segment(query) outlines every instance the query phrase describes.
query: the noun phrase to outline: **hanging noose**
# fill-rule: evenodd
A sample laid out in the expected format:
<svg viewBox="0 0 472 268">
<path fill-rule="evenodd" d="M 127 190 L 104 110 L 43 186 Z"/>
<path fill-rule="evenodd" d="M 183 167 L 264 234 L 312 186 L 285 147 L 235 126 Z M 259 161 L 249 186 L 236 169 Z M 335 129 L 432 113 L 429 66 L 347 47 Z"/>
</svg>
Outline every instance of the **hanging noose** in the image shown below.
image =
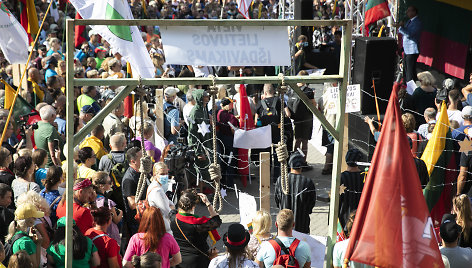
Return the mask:
<svg viewBox="0 0 472 268">
<path fill-rule="evenodd" d="M 287 165 L 288 153 L 284 138 L 284 95 L 288 87 L 285 85 L 284 74 L 280 72 L 279 76 L 281 79 L 281 85 L 278 89 L 281 101 L 280 120 L 280 142 L 276 145 L 276 149 L 277 157 L 280 163 L 281 186 L 282 192 L 287 195 L 289 191 L 289 187 L 287 175 Z"/>
<path fill-rule="evenodd" d="M 215 183 L 215 193 L 213 201 L 213 206 L 217 212 L 221 212 L 223 205 L 221 192 L 220 187 L 220 182 L 222 177 L 221 174 L 221 168 L 217 161 L 217 147 L 216 139 L 217 141 L 216 132 L 216 104 L 215 102 L 218 91 L 218 87 L 216 87 L 215 82 L 215 77 L 212 75 L 208 76 L 213 79 L 213 84 L 210 88 L 210 94 L 212 98 L 212 139 L 213 161 L 209 167 L 209 172 L 211 180 Z M 219 204 L 218 209 L 217 206 L 218 202 Z"/>
<path fill-rule="evenodd" d="M 141 142 L 141 146 L 142 156 L 140 160 L 140 167 L 139 171 L 140 173 L 140 177 L 138 182 L 137 189 L 135 197 L 136 204 L 140 199 L 144 191 L 146 179 L 146 175 L 152 172 L 152 160 L 146 153 L 144 143 L 144 115 L 143 108 L 144 106 L 143 101 L 143 97 L 145 93 L 139 82 L 139 85 L 135 92 L 139 95 L 139 104 L 140 114 L 140 122 Z M 136 122 L 136 115 L 135 120 Z"/>
</svg>

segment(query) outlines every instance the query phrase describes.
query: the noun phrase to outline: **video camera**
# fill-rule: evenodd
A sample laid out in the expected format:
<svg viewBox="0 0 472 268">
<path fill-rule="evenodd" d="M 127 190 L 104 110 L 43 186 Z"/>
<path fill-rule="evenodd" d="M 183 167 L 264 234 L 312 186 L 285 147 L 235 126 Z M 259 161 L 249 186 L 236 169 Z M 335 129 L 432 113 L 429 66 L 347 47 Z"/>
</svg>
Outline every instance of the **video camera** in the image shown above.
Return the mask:
<svg viewBox="0 0 472 268">
<path fill-rule="evenodd" d="M 38 125 L 37 122 L 30 125 L 28 125 L 28 121 L 31 116 L 39 115 L 39 113 L 37 112 L 31 112 L 33 113 L 26 114 L 19 117 L 18 126 L 20 130 L 20 135 L 21 139 L 25 139 L 26 137 L 26 129 L 29 129 L 27 128 L 32 127 L 33 130 L 38 129 Z"/>
<path fill-rule="evenodd" d="M 169 175 L 177 177 L 181 176 L 185 174 L 185 168 L 193 166 L 195 159 L 195 151 L 192 146 L 188 146 L 180 144 L 171 147 L 168 153 L 164 159 L 164 161 L 168 167 L 169 171 Z"/>
</svg>

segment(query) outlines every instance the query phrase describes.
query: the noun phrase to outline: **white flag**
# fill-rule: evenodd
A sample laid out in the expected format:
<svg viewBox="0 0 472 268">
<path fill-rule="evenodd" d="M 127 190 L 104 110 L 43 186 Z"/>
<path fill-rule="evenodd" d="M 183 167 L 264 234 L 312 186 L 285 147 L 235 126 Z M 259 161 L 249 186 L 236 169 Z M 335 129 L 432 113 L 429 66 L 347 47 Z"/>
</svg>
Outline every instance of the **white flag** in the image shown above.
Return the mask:
<svg viewBox="0 0 472 268">
<path fill-rule="evenodd" d="M 4 3 L 0 0 L 0 49 L 2 50 L 5 57 L 11 64 L 26 64 L 28 57 L 28 36 L 25 30 L 13 15 L 7 8 Z"/>
<path fill-rule="evenodd" d="M 99 25 L 91 25 L 92 29 L 99 34 L 109 43 L 113 51 L 119 52 L 126 61 L 130 62 L 134 78 L 140 76 L 143 78 L 152 78 L 155 74 L 155 69 L 145 46 L 140 32 L 136 26 Z M 127 0 L 70 0 L 83 19 L 134 19 Z"/>
<path fill-rule="evenodd" d="M 264 149 L 270 147 L 272 143 L 271 126 L 267 125 L 268 126 L 261 127 L 246 131 L 241 129 L 236 130 L 234 134 L 233 146 L 234 148 L 251 149 Z"/>
<path fill-rule="evenodd" d="M 251 18 L 249 16 L 249 15 L 248 11 L 250 7 L 252 0 L 236 0 L 239 12 L 247 19 Z"/>
</svg>

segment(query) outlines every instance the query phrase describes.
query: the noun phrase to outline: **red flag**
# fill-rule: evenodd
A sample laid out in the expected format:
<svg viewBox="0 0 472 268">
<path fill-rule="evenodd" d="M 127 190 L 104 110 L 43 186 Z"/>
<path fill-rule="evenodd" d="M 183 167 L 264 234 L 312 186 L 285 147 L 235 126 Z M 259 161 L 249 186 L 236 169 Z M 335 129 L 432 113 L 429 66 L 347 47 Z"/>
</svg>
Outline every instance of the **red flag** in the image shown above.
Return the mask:
<svg viewBox="0 0 472 268">
<path fill-rule="evenodd" d="M 399 83 L 395 83 L 386 113 L 380 138 L 377 144 L 356 215 L 345 257 L 348 260 L 379 267 L 444 267 L 429 211 L 422 193 L 421 187 L 414 161 L 411 155 L 406 133 L 402 123 L 397 94 Z"/>
<path fill-rule="evenodd" d="M 240 128 L 243 129 L 249 130 L 254 128 L 254 122 L 245 86 L 244 84 L 240 84 L 240 88 L 239 92 L 240 96 L 239 103 Z M 244 187 L 248 186 L 247 185 L 247 175 L 249 175 L 249 162 L 248 149 L 238 149 L 238 169 L 241 176 L 241 181 Z"/>
<path fill-rule="evenodd" d="M 84 25 L 75 25 L 75 32 L 74 30 L 75 37 L 74 35 L 75 46 L 76 48 L 80 48 L 81 45 L 86 41 L 87 41 L 85 37 L 83 35 L 85 31 L 86 26 Z M 75 18 L 76 19 L 83 19 L 77 11 Z"/>
</svg>

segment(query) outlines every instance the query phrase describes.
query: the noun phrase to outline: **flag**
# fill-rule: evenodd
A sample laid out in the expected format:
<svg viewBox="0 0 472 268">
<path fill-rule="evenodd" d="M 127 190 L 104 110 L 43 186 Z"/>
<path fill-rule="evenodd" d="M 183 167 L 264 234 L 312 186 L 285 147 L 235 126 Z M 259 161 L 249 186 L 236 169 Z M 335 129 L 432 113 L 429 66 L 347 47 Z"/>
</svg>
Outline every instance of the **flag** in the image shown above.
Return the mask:
<svg viewBox="0 0 472 268">
<path fill-rule="evenodd" d="M 444 267 L 434 230 L 427 206 L 421 191 L 421 187 L 414 160 L 411 155 L 406 133 L 401 117 L 397 94 L 400 84 L 396 83 L 392 91 L 387 109 L 381 134 L 375 149 L 370 168 L 357 211 L 345 256 L 345 266 L 349 261 L 353 261 L 379 267 Z"/>
<path fill-rule="evenodd" d="M 134 114 L 134 96 L 133 94 L 129 94 L 124 100 L 124 116 L 128 118 L 131 118 Z M 132 78 L 132 71 L 129 62 L 127 62 L 127 71 L 126 78 Z"/>
<path fill-rule="evenodd" d="M 101 25 L 91 25 L 92 29 L 108 42 L 113 50 L 120 53 L 126 61 L 130 62 L 134 75 L 144 78 L 153 78 L 155 73 L 155 69 L 150 57 L 145 46 L 140 32 L 136 26 Z M 100 1 L 90 0 L 70 0 L 82 18 L 87 19 L 134 19 L 127 1 L 117 0 L 104 0 Z"/>
<path fill-rule="evenodd" d="M 254 128 L 254 122 L 245 86 L 244 84 L 240 84 L 239 97 L 240 97 L 239 102 L 240 129 L 241 128 L 245 130 L 249 130 Z M 247 185 L 247 177 L 249 174 L 249 153 L 248 149 L 238 149 L 238 169 L 241 176 L 241 181 L 244 187 L 248 186 Z"/>
<path fill-rule="evenodd" d="M 142 16 L 144 17 L 142 18 L 148 18 L 147 5 L 148 4 L 146 0 L 141 0 L 142 4 L 141 2 L 143 12 Z"/>
<path fill-rule="evenodd" d="M 369 25 L 375 23 L 379 20 L 384 18 L 390 16 L 390 11 L 388 6 L 388 2 L 385 0 L 368 0 L 368 1 L 365 8 L 365 18 L 364 25 L 365 23 L 365 28 L 368 29 Z"/>
<path fill-rule="evenodd" d="M 27 33 L 28 33 L 29 41 L 32 41 L 32 35 L 36 35 L 38 33 L 39 27 L 38 17 L 36 13 L 36 9 L 35 7 L 34 0 L 20 0 L 20 7 L 21 13 L 20 18 L 21 24 Z"/>
<path fill-rule="evenodd" d="M 28 57 L 28 36 L 25 30 L 21 26 L 13 15 L 8 9 L 2 1 L 0 1 L 0 49 L 2 50 L 5 57 L 11 64 L 26 64 Z"/>
<path fill-rule="evenodd" d="M 56 23 L 59 19 L 58 7 L 56 1 L 57 0 L 50 0 L 53 1 L 51 5 L 50 11 L 51 15 L 54 19 L 54 20 Z"/>
<path fill-rule="evenodd" d="M 85 25 L 75 25 L 74 34 L 75 49 L 76 48 L 80 48 L 80 47 L 83 43 L 87 41 L 87 40 L 84 36 L 85 31 L 86 27 Z M 83 19 L 77 11 L 75 18 L 76 19 Z"/>
<path fill-rule="evenodd" d="M 439 116 L 431 137 L 428 142 L 421 158 L 426 164 L 430 178 L 430 180 L 424 190 L 424 196 L 429 209 L 431 213 L 434 225 L 439 226 L 444 213 L 449 213 L 451 209 L 452 193 L 452 186 L 447 184 L 456 181 L 458 175 L 456 169 L 456 160 L 455 155 L 452 151 L 454 150 L 449 121 L 447 113 L 447 106 L 443 101 Z"/>
<path fill-rule="evenodd" d="M 251 5 L 252 0 L 237 0 L 236 2 L 238 7 L 238 11 L 245 17 L 243 18 L 249 19 L 250 17 L 249 12 L 248 12 Z"/>
<path fill-rule="evenodd" d="M 35 109 L 28 102 L 19 95 L 18 95 L 15 103 L 11 121 L 15 122 L 19 122 L 21 116 L 31 113 Z M 7 82 L 0 78 L 0 82 L 4 84 L 5 88 L 5 92 L 4 109 L 8 109 L 7 110 L 11 109 L 12 104 L 14 98 L 16 94 L 16 90 L 14 90 Z"/>
</svg>

